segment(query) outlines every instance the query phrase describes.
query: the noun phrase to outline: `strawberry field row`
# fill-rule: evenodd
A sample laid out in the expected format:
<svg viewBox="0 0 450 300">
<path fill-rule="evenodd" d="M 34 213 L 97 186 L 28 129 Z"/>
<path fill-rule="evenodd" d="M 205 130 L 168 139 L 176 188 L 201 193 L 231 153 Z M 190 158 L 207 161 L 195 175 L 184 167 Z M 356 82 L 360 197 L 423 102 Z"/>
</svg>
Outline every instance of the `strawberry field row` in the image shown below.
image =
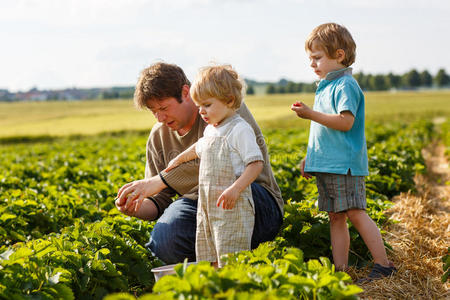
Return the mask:
<svg viewBox="0 0 450 300">
<path fill-rule="evenodd" d="M 19 144 L 0 147 L 0 269 L 0 298 L 23 298 L 28 296 L 47 299 L 66 298 L 100 299 L 107 294 L 120 291 L 140 294 L 151 289 L 154 284 L 149 269 L 160 264 L 143 246 L 149 237 L 149 232 L 153 224 L 118 215 L 112 203 L 116 192 L 122 184 L 143 176 L 145 162 L 144 158 L 145 136 L 129 134 L 124 136 L 85 138 L 78 140 L 61 140 L 45 144 Z M 338 295 L 345 297 L 353 295 L 359 290 L 351 285 L 346 273 L 335 273 L 327 260 L 318 257 L 331 257 L 328 222 L 325 214 L 318 211 L 315 204 L 317 193 L 314 182 L 301 178 L 298 166 L 306 151 L 307 131 L 293 130 L 266 130 L 265 134 L 273 169 L 286 203 L 284 225 L 274 243 L 262 245 L 260 249 L 230 256 L 230 265 L 216 273 L 205 265 L 179 270 L 179 277 L 168 277 L 155 286 L 155 290 L 167 294 L 164 285 L 181 287 L 169 293 L 174 298 L 206 292 L 233 298 L 250 293 L 255 297 L 278 296 L 321 295 L 326 298 Z M 387 221 L 383 211 L 390 205 L 389 197 L 414 188 L 413 176 L 425 168 L 420 151 L 430 139 L 433 132 L 431 122 L 419 122 L 410 125 L 397 123 L 368 126 L 367 131 L 370 175 L 367 179 L 368 213 L 380 225 Z M 351 228 L 351 263 L 364 265 L 371 258 L 356 230 Z M 243 266 L 248 269 L 246 277 L 237 271 Z M 194 282 L 201 271 L 205 281 Z"/>
</svg>

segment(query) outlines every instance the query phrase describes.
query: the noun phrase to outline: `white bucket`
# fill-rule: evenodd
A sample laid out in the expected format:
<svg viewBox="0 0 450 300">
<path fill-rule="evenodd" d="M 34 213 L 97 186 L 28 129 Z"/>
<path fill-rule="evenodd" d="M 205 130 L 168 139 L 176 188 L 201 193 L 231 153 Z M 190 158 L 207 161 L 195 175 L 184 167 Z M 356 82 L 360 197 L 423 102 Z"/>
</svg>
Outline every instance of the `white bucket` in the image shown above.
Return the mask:
<svg viewBox="0 0 450 300">
<path fill-rule="evenodd" d="M 151 271 L 154 275 L 155 279 L 155 281 L 157 281 L 162 277 L 166 275 L 170 275 L 175 274 L 175 272 L 174 267 L 179 264 L 170 264 L 172 265 L 167 265 L 151 269 Z M 196 262 L 188 262 L 186 265 L 196 264 Z"/>
</svg>

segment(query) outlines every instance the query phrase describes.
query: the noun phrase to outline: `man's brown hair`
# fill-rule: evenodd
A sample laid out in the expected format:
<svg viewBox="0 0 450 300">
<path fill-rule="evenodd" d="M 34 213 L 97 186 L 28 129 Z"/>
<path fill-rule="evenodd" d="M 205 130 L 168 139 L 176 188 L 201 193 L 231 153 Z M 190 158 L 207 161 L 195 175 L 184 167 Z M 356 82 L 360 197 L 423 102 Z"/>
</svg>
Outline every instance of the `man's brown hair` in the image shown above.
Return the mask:
<svg viewBox="0 0 450 300">
<path fill-rule="evenodd" d="M 305 50 L 312 51 L 313 43 L 316 43 L 326 54 L 330 58 L 336 58 L 336 51 L 340 49 L 344 50 L 345 54 L 345 58 L 341 63 L 347 67 L 354 63 L 356 54 L 356 45 L 350 33 L 344 26 L 333 23 L 326 23 L 316 27 L 310 34 L 307 39 L 305 43 Z"/>
<path fill-rule="evenodd" d="M 182 69 L 178 66 L 174 64 L 169 64 L 161 62 L 158 62 L 144 69 L 141 73 L 134 92 L 134 103 L 136 107 L 143 109 L 147 108 L 147 100 L 161 100 L 172 97 L 181 103 L 182 89 L 184 85 L 190 86 L 190 83 Z"/>
</svg>

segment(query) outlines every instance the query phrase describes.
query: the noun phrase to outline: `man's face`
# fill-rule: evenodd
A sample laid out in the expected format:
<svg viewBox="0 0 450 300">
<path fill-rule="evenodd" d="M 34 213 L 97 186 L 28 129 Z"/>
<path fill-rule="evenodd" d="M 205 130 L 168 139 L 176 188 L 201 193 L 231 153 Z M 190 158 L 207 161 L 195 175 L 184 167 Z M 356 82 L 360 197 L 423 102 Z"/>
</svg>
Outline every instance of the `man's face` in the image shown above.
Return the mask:
<svg viewBox="0 0 450 300">
<path fill-rule="evenodd" d="M 183 102 L 179 103 L 175 98 L 172 97 L 168 98 L 151 100 L 147 101 L 147 106 L 151 111 L 157 120 L 167 126 L 173 130 L 178 130 L 182 128 L 186 125 L 188 112 L 183 109 Z"/>
</svg>

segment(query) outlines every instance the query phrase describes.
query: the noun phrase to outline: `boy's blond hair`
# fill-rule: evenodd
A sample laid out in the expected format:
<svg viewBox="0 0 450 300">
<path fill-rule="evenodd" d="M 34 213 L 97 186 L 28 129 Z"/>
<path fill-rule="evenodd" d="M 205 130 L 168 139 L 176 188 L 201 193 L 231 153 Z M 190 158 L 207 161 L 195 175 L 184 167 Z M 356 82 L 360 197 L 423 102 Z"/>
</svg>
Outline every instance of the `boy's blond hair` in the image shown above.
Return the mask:
<svg viewBox="0 0 450 300">
<path fill-rule="evenodd" d="M 195 80 L 190 89 L 191 98 L 196 102 L 200 102 L 209 98 L 216 98 L 226 104 L 234 101 L 232 107 L 237 110 L 241 105 L 245 83 L 241 79 L 236 71 L 233 69 L 231 65 L 218 65 L 214 66 L 209 66 L 201 68 Z"/>
<path fill-rule="evenodd" d="M 344 50 L 345 54 L 345 58 L 341 63 L 347 67 L 354 63 L 356 54 L 356 45 L 350 33 L 344 26 L 334 23 L 326 23 L 316 27 L 310 34 L 307 39 L 305 43 L 305 50 L 312 51 L 313 43 L 314 43 L 324 51 L 329 58 L 336 58 L 336 51 L 340 49 Z"/>
</svg>

